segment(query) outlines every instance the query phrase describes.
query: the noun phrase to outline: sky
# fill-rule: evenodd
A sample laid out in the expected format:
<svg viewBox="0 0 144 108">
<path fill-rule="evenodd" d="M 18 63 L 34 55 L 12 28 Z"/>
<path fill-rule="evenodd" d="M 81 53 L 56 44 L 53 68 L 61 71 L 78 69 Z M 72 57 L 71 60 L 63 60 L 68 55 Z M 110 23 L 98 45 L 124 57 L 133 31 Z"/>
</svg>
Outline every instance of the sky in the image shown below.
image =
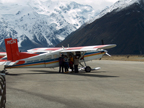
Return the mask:
<svg viewBox="0 0 144 108">
<path fill-rule="evenodd" d="M 74 1 L 81 4 L 90 5 L 97 11 L 101 10 L 107 7 L 108 6 L 110 6 L 119 0 L 50 0 L 53 1 L 61 1 L 65 2 Z M 0 2 L 5 3 L 21 3 L 22 4 L 30 0 L 0 0 Z M 45 1 L 47 0 L 43 0 L 41 1 Z"/>
</svg>

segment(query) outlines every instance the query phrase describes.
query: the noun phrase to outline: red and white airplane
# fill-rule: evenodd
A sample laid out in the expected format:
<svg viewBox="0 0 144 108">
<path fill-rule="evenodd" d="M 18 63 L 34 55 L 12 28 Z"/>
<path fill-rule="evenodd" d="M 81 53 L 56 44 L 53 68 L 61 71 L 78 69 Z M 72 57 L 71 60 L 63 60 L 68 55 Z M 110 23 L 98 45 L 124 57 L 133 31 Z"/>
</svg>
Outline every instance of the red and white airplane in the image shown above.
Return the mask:
<svg viewBox="0 0 144 108">
<path fill-rule="evenodd" d="M 5 68 L 51 68 L 58 67 L 59 65 L 59 60 L 60 54 L 63 54 L 68 56 L 69 58 L 69 55 L 77 55 L 81 56 L 79 57 L 80 65 L 83 61 L 85 65 L 85 66 L 82 65 L 86 72 L 90 72 L 91 71 L 91 67 L 87 66 L 85 62 L 88 61 L 101 58 L 105 54 L 109 55 L 105 49 L 107 49 L 112 48 L 116 46 L 115 44 L 103 45 L 90 46 L 72 47 L 68 47 L 66 48 L 62 47 L 44 48 L 36 48 L 28 50 L 28 52 L 19 52 L 17 41 L 17 39 L 7 38 L 9 39 L 5 39 L 5 43 L 7 56 L 4 57 L 0 59 L 0 63 L 1 65 L 5 65 Z"/>
</svg>

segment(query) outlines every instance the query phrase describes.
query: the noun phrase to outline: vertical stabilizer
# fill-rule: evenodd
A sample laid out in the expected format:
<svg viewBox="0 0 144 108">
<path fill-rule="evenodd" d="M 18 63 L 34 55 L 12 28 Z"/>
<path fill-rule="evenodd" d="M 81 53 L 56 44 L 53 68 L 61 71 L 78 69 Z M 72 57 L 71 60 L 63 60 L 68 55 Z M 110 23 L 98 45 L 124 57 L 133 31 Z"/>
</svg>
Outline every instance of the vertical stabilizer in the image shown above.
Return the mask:
<svg viewBox="0 0 144 108">
<path fill-rule="evenodd" d="M 23 52 L 19 52 L 18 46 L 17 39 L 7 38 L 9 39 L 5 39 L 5 43 L 7 55 L 7 60 L 12 61 L 14 61 L 27 58 L 38 55 L 36 54 L 25 53 Z"/>
<path fill-rule="evenodd" d="M 12 38 L 8 38 L 6 39 L 5 40 L 5 44 L 7 55 L 7 60 L 12 60 L 13 58 L 12 57 L 12 53 L 11 44 L 8 43 L 12 40 Z"/>
<path fill-rule="evenodd" d="M 14 61 L 18 60 L 20 55 L 19 56 L 19 51 L 17 41 L 17 39 L 12 39 L 10 45 L 11 43 L 11 47 L 12 57 L 13 58 L 12 61 Z"/>
</svg>

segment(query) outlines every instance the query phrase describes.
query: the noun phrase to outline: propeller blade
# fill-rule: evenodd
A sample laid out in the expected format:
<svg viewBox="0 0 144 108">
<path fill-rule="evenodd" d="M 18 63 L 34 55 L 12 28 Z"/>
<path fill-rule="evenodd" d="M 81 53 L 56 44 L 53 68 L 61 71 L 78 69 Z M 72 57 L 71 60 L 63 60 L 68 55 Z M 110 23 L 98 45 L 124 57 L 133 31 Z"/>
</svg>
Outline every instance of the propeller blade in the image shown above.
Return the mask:
<svg viewBox="0 0 144 108">
<path fill-rule="evenodd" d="M 103 46 L 104 44 L 104 40 L 102 38 L 101 42 Z"/>
</svg>

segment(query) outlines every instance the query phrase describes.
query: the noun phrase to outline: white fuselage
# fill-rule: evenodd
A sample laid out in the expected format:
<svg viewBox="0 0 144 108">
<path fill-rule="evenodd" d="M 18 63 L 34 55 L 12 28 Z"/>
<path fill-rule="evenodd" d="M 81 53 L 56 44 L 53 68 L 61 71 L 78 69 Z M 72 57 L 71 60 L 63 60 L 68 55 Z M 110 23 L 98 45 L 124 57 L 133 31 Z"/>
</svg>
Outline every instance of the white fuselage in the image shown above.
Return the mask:
<svg viewBox="0 0 144 108">
<path fill-rule="evenodd" d="M 50 52 L 41 54 L 37 56 L 32 57 L 20 60 L 19 59 L 16 63 L 23 61 L 25 62 L 22 64 L 17 64 L 10 66 L 6 66 L 6 68 L 49 68 L 58 67 L 59 65 L 59 56 L 61 52 L 59 51 L 52 51 Z M 105 51 L 103 50 L 101 51 L 90 51 L 85 53 L 84 56 L 84 60 L 87 61 L 93 60 L 96 59 L 102 58 L 102 57 L 105 53 Z M 80 62 L 82 62 L 81 59 Z"/>
</svg>

